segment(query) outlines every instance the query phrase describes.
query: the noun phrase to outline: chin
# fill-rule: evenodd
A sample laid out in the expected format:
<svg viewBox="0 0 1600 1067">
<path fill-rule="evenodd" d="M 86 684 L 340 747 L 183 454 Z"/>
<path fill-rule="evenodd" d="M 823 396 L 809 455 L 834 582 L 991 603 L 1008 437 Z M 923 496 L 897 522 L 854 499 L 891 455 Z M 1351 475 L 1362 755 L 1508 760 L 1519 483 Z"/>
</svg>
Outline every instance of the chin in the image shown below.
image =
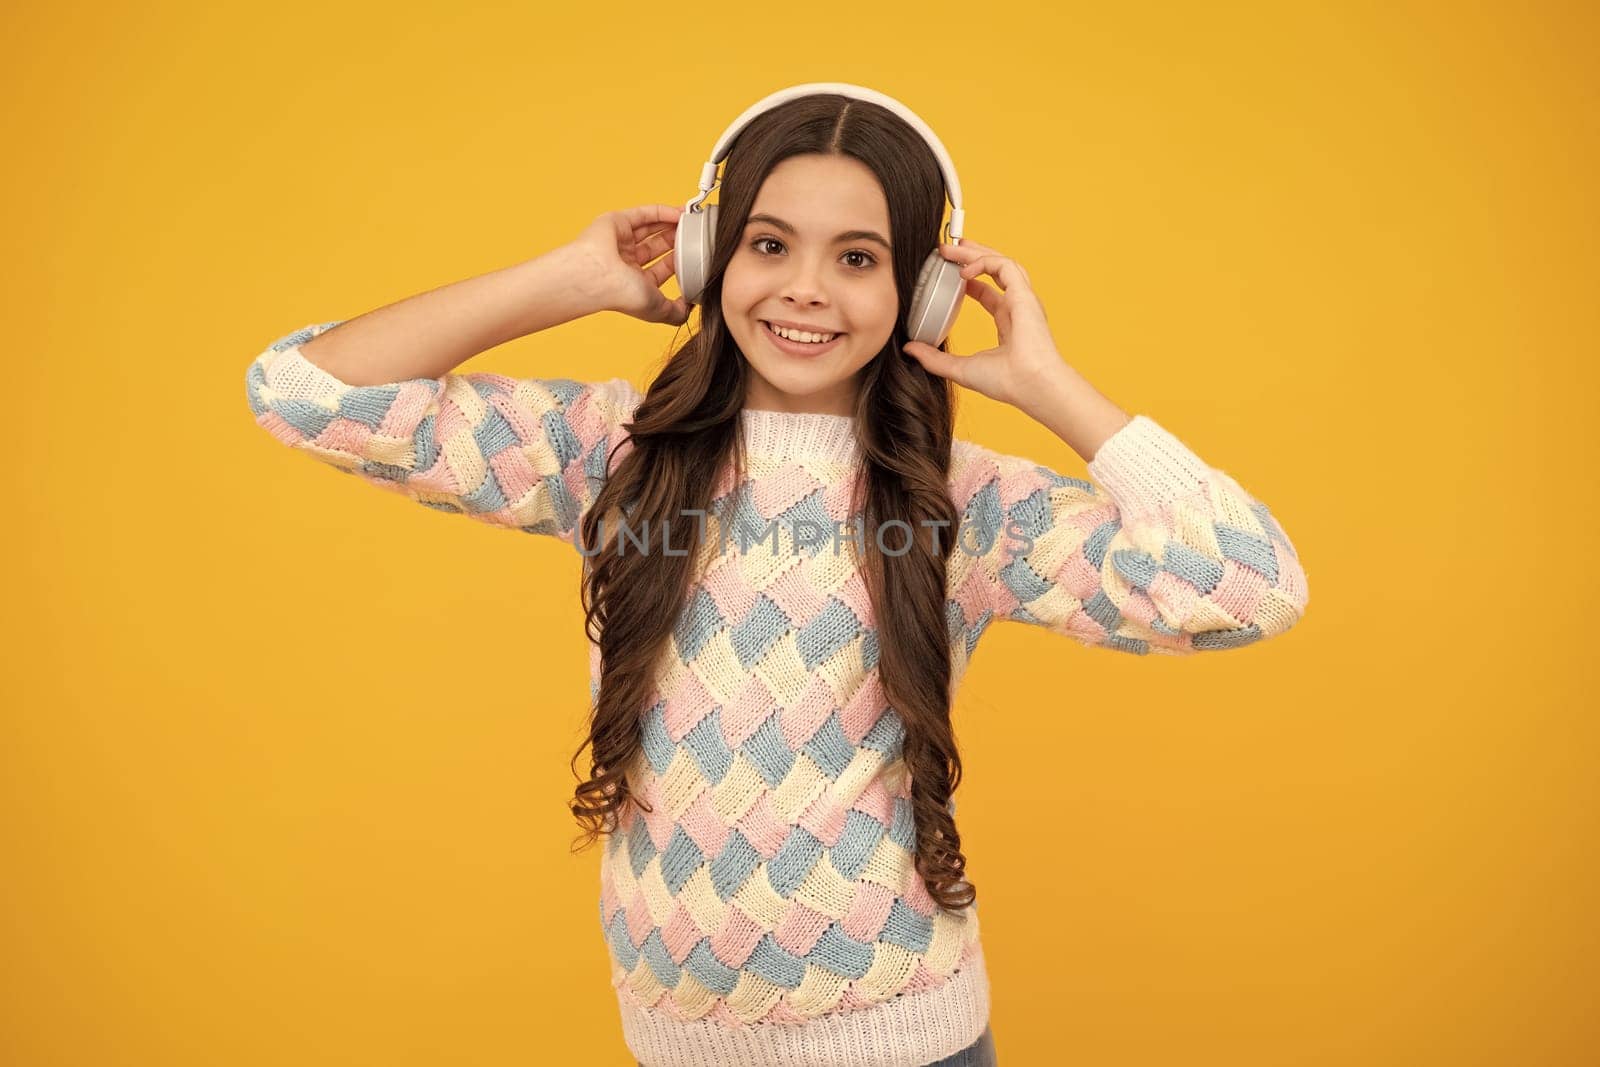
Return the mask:
<svg viewBox="0 0 1600 1067">
<path fill-rule="evenodd" d="M 803 398 L 826 390 L 837 383 L 836 378 L 832 375 L 801 369 L 764 367 L 756 363 L 753 368 L 773 389 L 793 398 Z"/>
</svg>

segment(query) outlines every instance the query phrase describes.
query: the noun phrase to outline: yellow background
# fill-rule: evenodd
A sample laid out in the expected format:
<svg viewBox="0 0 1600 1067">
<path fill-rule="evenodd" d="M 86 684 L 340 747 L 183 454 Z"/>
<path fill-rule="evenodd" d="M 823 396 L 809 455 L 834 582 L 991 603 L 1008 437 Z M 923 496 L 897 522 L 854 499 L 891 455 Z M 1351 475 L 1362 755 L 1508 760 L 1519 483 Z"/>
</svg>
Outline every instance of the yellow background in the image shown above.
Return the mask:
<svg viewBox="0 0 1600 1067">
<path fill-rule="evenodd" d="M 6 14 L 9 510 L 15 565 L 5 613 L 0 1061 L 15 1065 L 626 1064 L 597 916 L 598 850 L 571 856 L 570 770 L 588 691 L 574 551 L 556 541 L 493 530 L 362 486 L 282 447 L 250 420 L 245 365 L 275 337 L 543 253 L 608 209 L 687 199 L 716 135 L 759 96 L 805 80 L 864 82 L 909 104 L 943 136 L 963 179 L 971 235 L 1027 266 L 1067 358 L 1125 410 L 1150 414 L 1270 506 L 1300 551 L 1312 589 L 1308 617 L 1281 639 L 1181 661 L 1092 650 L 1016 623 L 989 631 L 960 697 L 956 721 L 969 775 L 957 798 L 994 984 L 993 1024 L 1002 1063 L 1096 1065 L 1575 1064 L 1593 1055 L 1596 984 L 1594 597 L 1596 270 L 1594 17 L 1586 4 L 781 5 L 449 6 L 388 4 L 33 4 Z M 603 314 L 477 356 L 466 369 L 647 382 L 673 330 Z M 1080 457 L 1020 413 L 965 393 L 960 435 L 1082 475 Z M 958 353 L 993 344 L 992 323 L 968 301 L 951 343 Z"/>
</svg>

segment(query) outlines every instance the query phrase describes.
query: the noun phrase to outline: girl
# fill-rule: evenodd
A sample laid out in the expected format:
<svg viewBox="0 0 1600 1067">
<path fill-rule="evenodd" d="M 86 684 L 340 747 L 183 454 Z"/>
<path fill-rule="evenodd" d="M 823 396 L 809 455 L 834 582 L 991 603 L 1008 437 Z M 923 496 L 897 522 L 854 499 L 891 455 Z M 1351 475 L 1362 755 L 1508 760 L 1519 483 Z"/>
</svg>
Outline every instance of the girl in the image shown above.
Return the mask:
<svg viewBox="0 0 1600 1067">
<path fill-rule="evenodd" d="M 995 1064 L 976 900 L 953 813 L 961 767 L 949 716 L 953 693 L 980 637 L 994 620 L 1029 622 L 1091 647 L 1172 655 L 1233 648 L 1288 630 L 1307 607 L 1307 581 L 1292 544 L 1264 506 L 1147 416 L 1129 417 L 1061 359 L 1025 269 L 989 246 L 938 244 L 945 187 L 928 143 L 888 108 L 825 92 L 792 100 L 753 119 L 724 164 L 713 254 L 697 327 L 641 396 L 625 379 L 596 382 L 451 373 L 462 360 L 506 340 L 604 309 L 683 326 L 690 306 L 666 295 L 679 209 L 657 204 L 601 215 L 570 244 L 528 262 L 435 290 L 348 321 L 306 327 L 275 342 L 248 367 L 248 397 L 258 423 L 287 445 L 430 507 L 569 542 L 581 552 L 591 667 L 590 763 L 571 804 L 588 844 L 604 836 L 599 914 L 627 1045 L 643 1066 Z M 906 339 L 903 322 L 923 259 L 933 247 L 960 266 L 967 293 L 994 318 L 999 345 L 966 358 Z M 1011 405 L 1052 429 L 1088 463 L 1090 482 L 953 437 L 954 382 Z"/>
</svg>

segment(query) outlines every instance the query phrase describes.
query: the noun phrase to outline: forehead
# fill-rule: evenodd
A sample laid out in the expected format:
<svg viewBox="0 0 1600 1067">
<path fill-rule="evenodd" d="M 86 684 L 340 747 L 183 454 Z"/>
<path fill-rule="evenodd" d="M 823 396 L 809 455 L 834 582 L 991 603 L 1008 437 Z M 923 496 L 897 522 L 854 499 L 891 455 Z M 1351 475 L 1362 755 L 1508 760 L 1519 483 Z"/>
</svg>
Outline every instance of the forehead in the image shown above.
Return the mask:
<svg viewBox="0 0 1600 1067">
<path fill-rule="evenodd" d="M 803 233 L 812 232 L 829 236 L 842 227 L 877 229 L 888 234 L 889 216 L 887 200 L 875 174 L 863 162 L 847 156 L 807 155 L 789 157 L 771 170 L 757 194 L 750 213 L 772 214 L 791 223 Z"/>
</svg>

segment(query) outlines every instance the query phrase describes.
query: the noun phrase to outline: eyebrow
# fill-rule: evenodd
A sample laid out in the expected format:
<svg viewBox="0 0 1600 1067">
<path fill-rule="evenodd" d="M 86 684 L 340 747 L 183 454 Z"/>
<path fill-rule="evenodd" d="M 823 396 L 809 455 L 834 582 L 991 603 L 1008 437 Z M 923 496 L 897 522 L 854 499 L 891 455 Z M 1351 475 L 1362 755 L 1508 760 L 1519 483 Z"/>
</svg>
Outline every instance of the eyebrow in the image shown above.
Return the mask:
<svg viewBox="0 0 1600 1067">
<path fill-rule="evenodd" d="M 889 241 L 878 233 L 870 230 L 847 230 L 834 237 L 834 243 L 858 240 L 875 241 L 887 251 L 893 253 Z M 759 223 L 766 223 L 792 236 L 797 236 L 797 229 L 789 223 L 769 214 L 752 214 L 747 221 L 747 226 Z"/>
</svg>

